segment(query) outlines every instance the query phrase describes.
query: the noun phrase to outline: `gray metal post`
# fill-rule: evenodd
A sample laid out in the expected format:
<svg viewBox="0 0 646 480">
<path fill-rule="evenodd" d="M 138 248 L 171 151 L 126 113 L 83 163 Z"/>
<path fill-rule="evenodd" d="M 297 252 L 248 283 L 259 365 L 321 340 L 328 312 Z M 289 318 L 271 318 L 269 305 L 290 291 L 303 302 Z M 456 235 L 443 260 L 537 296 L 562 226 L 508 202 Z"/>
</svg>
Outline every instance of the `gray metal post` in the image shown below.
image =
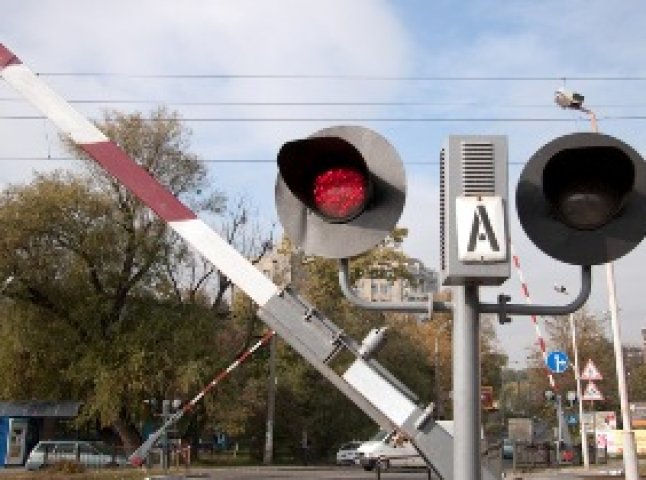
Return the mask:
<svg viewBox="0 0 646 480">
<path fill-rule="evenodd" d="M 166 430 L 162 437 L 162 468 L 165 472 L 169 466 L 169 454 L 168 435 Z M 165 398 L 162 402 L 162 423 L 165 423 L 170 416 L 171 401 Z"/>
<path fill-rule="evenodd" d="M 561 445 L 563 438 L 563 430 L 562 419 L 563 415 L 562 410 L 562 396 L 558 393 L 556 397 L 557 405 L 557 432 L 556 455 L 556 465 L 559 465 L 561 462 Z"/>
<path fill-rule="evenodd" d="M 455 479 L 466 480 L 478 480 L 482 478 L 480 455 L 480 410 L 481 406 L 480 393 L 480 349 L 479 342 L 480 334 L 478 286 L 471 284 L 453 288 L 454 303 L 455 307 L 453 325 L 453 401 L 454 433 L 453 474 Z"/>
<path fill-rule="evenodd" d="M 270 341 L 269 350 L 269 372 L 268 387 L 267 410 L 266 430 L 265 445 L 263 461 L 264 464 L 269 465 L 273 463 L 274 441 L 275 408 L 276 386 L 277 379 L 276 376 L 276 345 L 277 337 L 273 336 Z"/>
<path fill-rule="evenodd" d="M 436 418 L 441 419 L 443 418 L 443 413 L 442 402 L 440 401 L 441 391 L 440 393 L 439 364 L 439 337 L 438 332 L 436 332 L 434 342 L 434 389 L 436 408 Z"/>
</svg>

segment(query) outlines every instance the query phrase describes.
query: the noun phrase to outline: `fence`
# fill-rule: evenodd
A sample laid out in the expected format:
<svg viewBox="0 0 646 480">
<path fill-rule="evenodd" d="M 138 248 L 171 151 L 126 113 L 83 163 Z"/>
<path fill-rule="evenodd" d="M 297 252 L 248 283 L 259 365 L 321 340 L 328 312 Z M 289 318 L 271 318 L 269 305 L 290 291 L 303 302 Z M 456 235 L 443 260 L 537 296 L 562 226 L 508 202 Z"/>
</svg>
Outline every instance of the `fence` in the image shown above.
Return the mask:
<svg viewBox="0 0 646 480">
<path fill-rule="evenodd" d="M 557 449 L 557 445 L 553 442 L 531 443 L 516 441 L 513 444 L 513 469 L 547 468 L 552 466 L 567 465 L 582 465 L 581 445 L 576 445 L 569 449 L 562 446 Z M 603 464 L 608 462 L 608 457 L 606 449 L 600 449 L 590 445 L 588 446 L 590 462 L 597 463 Z"/>
</svg>

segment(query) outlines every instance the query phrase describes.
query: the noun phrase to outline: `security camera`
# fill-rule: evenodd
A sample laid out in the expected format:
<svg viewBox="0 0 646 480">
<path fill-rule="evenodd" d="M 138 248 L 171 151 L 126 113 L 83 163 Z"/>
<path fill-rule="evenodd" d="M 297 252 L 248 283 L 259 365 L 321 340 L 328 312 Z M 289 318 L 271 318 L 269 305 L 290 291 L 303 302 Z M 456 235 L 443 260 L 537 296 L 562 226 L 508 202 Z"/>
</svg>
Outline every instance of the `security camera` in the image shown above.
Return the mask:
<svg viewBox="0 0 646 480">
<path fill-rule="evenodd" d="M 563 108 L 577 109 L 581 109 L 584 101 L 584 96 L 580 94 L 570 91 L 562 87 L 558 89 L 555 93 L 555 102 Z"/>
</svg>

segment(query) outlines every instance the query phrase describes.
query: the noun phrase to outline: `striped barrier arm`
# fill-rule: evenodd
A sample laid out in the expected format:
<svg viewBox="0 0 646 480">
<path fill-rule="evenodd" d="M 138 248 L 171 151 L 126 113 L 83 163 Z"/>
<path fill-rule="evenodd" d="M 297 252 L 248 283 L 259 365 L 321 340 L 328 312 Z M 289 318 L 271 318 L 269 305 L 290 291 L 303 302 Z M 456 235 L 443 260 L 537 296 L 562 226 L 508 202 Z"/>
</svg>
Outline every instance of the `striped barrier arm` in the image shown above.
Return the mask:
<svg viewBox="0 0 646 480">
<path fill-rule="evenodd" d="M 0 43 L 0 74 L 4 80 L 36 107 L 57 127 L 110 174 L 118 180 L 133 194 L 156 213 L 182 238 L 246 293 L 262 308 L 271 297 L 278 293 L 278 287 L 180 201 L 116 144 L 108 139 L 97 127 L 51 89 L 7 48 Z"/>
</svg>

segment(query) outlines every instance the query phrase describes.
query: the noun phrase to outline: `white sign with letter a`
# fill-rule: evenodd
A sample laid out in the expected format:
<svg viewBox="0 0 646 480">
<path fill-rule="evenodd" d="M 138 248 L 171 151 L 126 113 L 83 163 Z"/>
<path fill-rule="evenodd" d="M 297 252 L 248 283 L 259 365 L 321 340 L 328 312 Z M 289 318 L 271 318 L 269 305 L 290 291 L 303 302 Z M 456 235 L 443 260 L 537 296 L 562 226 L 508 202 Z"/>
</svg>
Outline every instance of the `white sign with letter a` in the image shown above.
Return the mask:
<svg viewBox="0 0 646 480">
<path fill-rule="evenodd" d="M 460 261 L 471 263 L 476 262 L 481 263 L 505 261 L 507 257 L 507 241 L 503 199 L 498 196 L 461 196 L 456 198 L 456 212 L 458 255 Z"/>
</svg>

